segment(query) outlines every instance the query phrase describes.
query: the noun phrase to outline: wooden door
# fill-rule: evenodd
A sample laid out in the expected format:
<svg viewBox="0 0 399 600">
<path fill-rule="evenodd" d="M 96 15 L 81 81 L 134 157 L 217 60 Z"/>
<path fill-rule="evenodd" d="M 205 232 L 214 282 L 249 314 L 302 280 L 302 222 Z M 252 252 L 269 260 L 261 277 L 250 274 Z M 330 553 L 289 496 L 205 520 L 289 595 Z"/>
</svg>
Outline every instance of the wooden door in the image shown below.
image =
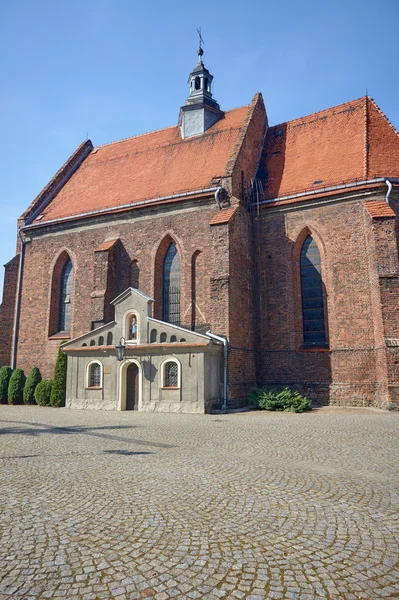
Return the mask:
<svg viewBox="0 0 399 600">
<path fill-rule="evenodd" d="M 131 363 L 127 369 L 126 380 L 126 410 L 138 410 L 138 388 L 139 370 L 137 364 Z"/>
</svg>

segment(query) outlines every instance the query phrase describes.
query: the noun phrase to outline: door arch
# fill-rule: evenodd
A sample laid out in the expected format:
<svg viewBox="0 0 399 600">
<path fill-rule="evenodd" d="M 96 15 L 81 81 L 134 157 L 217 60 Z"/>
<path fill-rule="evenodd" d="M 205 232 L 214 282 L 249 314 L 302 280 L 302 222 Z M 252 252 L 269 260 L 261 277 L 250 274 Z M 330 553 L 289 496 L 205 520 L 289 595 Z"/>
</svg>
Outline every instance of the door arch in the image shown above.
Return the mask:
<svg viewBox="0 0 399 600">
<path fill-rule="evenodd" d="M 139 379 L 139 370 L 137 364 L 133 363 L 130 363 L 126 370 L 126 410 L 138 410 L 139 391 L 138 387 Z"/>
<path fill-rule="evenodd" d="M 120 410 L 141 410 L 142 381 L 141 379 L 142 375 L 142 370 L 140 364 L 137 360 L 126 360 L 121 365 L 120 373 L 119 402 Z"/>
</svg>

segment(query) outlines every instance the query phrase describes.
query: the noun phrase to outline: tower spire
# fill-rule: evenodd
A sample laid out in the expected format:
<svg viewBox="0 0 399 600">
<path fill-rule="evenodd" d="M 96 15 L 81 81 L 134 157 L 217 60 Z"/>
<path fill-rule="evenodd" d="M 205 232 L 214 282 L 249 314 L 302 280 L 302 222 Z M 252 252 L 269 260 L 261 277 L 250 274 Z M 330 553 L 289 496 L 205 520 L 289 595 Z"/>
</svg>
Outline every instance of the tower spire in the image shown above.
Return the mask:
<svg viewBox="0 0 399 600">
<path fill-rule="evenodd" d="M 190 137 L 204 133 L 217 121 L 225 115 L 220 108 L 219 104 L 213 99 L 211 89 L 213 77 L 202 61 L 204 51 L 202 46 L 204 42 L 201 33 L 201 28 L 197 28 L 197 32 L 199 36 L 198 63 L 190 74 L 188 81 L 190 90 L 190 94 L 185 103 L 180 109 L 179 122 L 181 129 L 182 138 Z"/>
</svg>

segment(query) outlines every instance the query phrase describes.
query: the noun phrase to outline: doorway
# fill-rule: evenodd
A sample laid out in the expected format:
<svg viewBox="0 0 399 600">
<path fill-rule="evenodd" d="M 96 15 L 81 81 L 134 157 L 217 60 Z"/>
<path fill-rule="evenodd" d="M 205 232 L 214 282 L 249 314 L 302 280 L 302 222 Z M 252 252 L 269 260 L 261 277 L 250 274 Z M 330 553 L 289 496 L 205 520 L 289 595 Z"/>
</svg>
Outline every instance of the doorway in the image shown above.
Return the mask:
<svg viewBox="0 0 399 600">
<path fill-rule="evenodd" d="M 139 377 L 139 371 L 138 367 L 135 363 L 131 363 L 127 368 L 126 379 L 126 410 L 138 410 L 139 391 L 138 387 Z"/>
</svg>

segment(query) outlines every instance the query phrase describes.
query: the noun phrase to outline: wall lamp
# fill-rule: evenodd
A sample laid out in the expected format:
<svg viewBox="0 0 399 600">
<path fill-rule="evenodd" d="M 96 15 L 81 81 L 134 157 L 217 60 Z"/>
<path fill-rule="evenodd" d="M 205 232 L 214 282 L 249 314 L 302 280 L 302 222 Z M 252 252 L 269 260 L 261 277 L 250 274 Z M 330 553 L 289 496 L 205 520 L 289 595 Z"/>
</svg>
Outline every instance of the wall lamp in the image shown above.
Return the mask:
<svg viewBox="0 0 399 600">
<path fill-rule="evenodd" d="M 121 337 L 118 345 L 115 346 L 116 350 L 116 356 L 118 361 L 123 361 L 125 358 L 125 347 L 126 349 L 125 342 L 125 338 L 123 337 Z"/>
</svg>

